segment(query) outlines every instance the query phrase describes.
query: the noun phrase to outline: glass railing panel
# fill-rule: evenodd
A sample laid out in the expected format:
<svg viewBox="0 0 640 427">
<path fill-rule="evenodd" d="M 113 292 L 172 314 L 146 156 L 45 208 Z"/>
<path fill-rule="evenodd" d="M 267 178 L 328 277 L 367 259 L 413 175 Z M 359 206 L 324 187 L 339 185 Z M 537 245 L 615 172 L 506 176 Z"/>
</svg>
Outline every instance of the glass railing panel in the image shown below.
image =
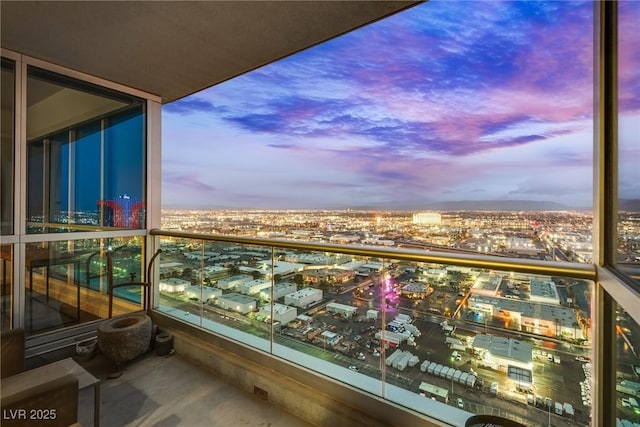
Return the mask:
<svg viewBox="0 0 640 427">
<path fill-rule="evenodd" d="M 5 58 L 1 58 L 0 67 L 0 82 L 2 90 L 0 92 L 0 163 L 2 172 L 0 175 L 0 235 L 9 235 L 14 233 L 14 180 L 15 124 L 15 62 Z"/>
<path fill-rule="evenodd" d="M 618 175 L 618 244 L 617 257 L 618 267 L 630 275 L 640 285 L 640 185 L 640 170 L 637 166 L 640 158 L 640 111 L 637 100 L 638 89 L 640 82 L 640 61 L 637 53 L 640 49 L 640 34 L 636 29 L 640 16 L 640 2 L 632 1 L 619 1 L 618 6 L 618 128 L 618 156 L 619 160 Z"/>
<path fill-rule="evenodd" d="M 187 239 L 177 239 L 163 238 L 160 244 L 163 251 L 160 257 L 160 310 L 170 315 L 254 347 L 266 351 L 270 351 L 272 327 L 268 310 L 272 280 L 271 262 L 272 258 L 271 248 L 267 247 Z"/>
<path fill-rule="evenodd" d="M 570 278 L 522 274 L 434 264 L 397 262 L 390 261 L 391 285 L 399 297 L 387 305 L 385 329 L 398 328 L 398 322 L 389 319 L 404 313 L 412 321 L 407 327 L 418 330 L 413 342 L 401 343 L 400 350 L 407 350 L 418 359 L 413 367 L 396 363 L 386 370 L 385 398 L 429 415 L 440 414 L 443 421 L 450 422 L 465 413 L 497 415 L 526 425 L 546 425 L 549 421 L 554 425 L 587 425 L 591 401 L 583 401 L 581 383 L 591 376 L 590 355 L 592 282 Z M 415 402 L 415 394 L 447 404 L 438 411 L 427 412 L 422 402 Z M 393 382 L 397 374 L 409 380 L 404 382 Z"/>
<path fill-rule="evenodd" d="M 1 261 L 0 266 L 0 296 L 1 300 L 0 313 L 0 330 L 3 331 L 8 330 L 12 328 L 13 312 L 13 245 L 9 244 L 2 244 L 0 248 Z"/>
<path fill-rule="evenodd" d="M 620 425 L 635 425 L 631 423 L 640 424 L 640 326 L 622 307 L 618 306 L 616 321 L 617 348 L 616 397 L 616 416 Z"/>
<path fill-rule="evenodd" d="M 111 252 L 113 263 L 113 284 L 117 285 L 122 283 L 142 280 L 144 267 L 143 260 L 144 239 L 140 237 L 124 237 L 120 238 L 103 238 L 31 243 L 26 244 L 25 329 L 28 334 L 36 334 L 109 317 L 109 282 L 107 266 L 107 252 Z M 114 288 L 112 314 L 113 316 L 143 309 L 143 291 L 140 285 Z"/>
<path fill-rule="evenodd" d="M 455 425 L 464 423 L 471 413 L 496 415 L 528 425 L 564 424 L 588 426 L 591 401 L 584 397 L 584 383 L 590 381 L 592 282 L 580 279 L 401 260 L 360 254 L 333 252 L 341 248 L 331 247 L 329 252 L 296 248 L 264 246 L 160 237 L 162 247 L 161 280 L 171 266 L 191 269 L 188 280 L 197 290 L 191 297 L 184 288 L 169 299 L 161 287 L 161 310 L 225 336 L 270 352 L 275 356 L 413 410 Z M 256 307 L 243 313 L 222 305 L 226 295 L 248 296 L 256 299 Z M 258 288 L 248 291 L 249 284 L 268 278 L 260 295 Z M 244 283 L 235 283 L 241 274 L 249 274 Z M 204 293 L 210 288 L 217 294 Z"/>
<path fill-rule="evenodd" d="M 287 266 L 290 272 L 279 277 L 276 283 L 274 299 L 280 312 L 291 311 L 290 319 L 283 319 L 274 336 L 273 354 L 332 378 L 350 384 L 377 396 L 382 395 L 384 387 L 383 383 L 385 351 L 380 338 L 385 312 L 380 308 L 384 305 L 383 276 L 384 264 L 381 260 L 335 253 L 289 250 L 280 250 L 276 268 Z"/>
<path fill-rule="evenodd" d="M 203 259 L 203 241 L 198 239 L 183 239 L 163 238 L 160 242 L 161 254 L 156 261 L 156 266 L 158 270 L 158 284 L 159 294 L 158 309 L 167 314 L 200 327 L 202 326 L 202 319 L 203 305 L 200 298 L 193 295 L 194 283 L 192 276 L 193 268 L 198 269 L 202 267 Z"/>
</svg>

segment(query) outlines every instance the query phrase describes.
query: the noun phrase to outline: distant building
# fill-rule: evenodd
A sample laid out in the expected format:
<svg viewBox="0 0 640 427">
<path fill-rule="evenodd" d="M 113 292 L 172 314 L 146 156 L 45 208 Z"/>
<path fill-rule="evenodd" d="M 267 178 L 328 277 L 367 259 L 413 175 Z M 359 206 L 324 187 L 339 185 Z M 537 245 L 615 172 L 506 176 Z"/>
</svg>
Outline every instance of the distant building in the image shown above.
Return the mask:
<svg viewBox="0 0 640 427">
<path fill-rule="evenodd" d="M 515 237 L 510 237 L 505 240 L 505 246 L 507 251 L 520 254 L 532 256 L 544 251 L 544 249 L 537 247 L 533 241 L 529 238 Z"/>
<path fill-rule="evenodd" d="M 98 200 L 97 205 L 101 220 L 101 224 L 106 226 L 123 228 L 136 229 L 144 228 L 145 222 L 145 203 L 132 198 L 127 194 L 117 196 L 115 200 Z"/>
<path fill-rule="evenodd" d="M 289 294 L 293 293 L 297 291 L 297 286 L 295 283 L 287 282 L 283 282 L 275 284 L 274 295 L 274 300 L 278 300 Z M 271 296 L 270 295 L 264 299 L 270 300 Z"/>
<path fill-rule="evenodd" d="M 159 289 L 161 292 L 165 292 L 173 294 L 180 294 L 184 292 L 187 288 L 191 286 L 191 282 L 183 279 L 175 278 L 164 279 L 160 280 L 159 285 Z"/>
<path fill-rule="evenodd" d="M 556 285 L 553 281 L 546 279 L 531 279 L 530 288 L 530 301 L 542 303 L 560 305 L 560 299 Z"/>
<path fill-rule="evenodd" d="M 336 263 L 336 256 L 332 255 L 313 253 L 309 253 L 287 252 L 284 258 L 285 261 L 292 263 L 311 265 L 332 265 Z"/>
<path fill-rule="evenodd" d="M 407 297 L 417 299 L 422 299 L 426 298 L 429 294 L 429 290 L 430 290 L 429 286 L 422 283 L 415 282 L 413 283 L 404 284 L 401 288 L 401 293 Z"/>
<path fill-rule="evenodd" d="M 303 282 L 308 283 L 317 284 L 322 282 L 334 285 L 338 284 L 342 284 L 354 279 L 355 277 L 355 272 L 351 270 L 340 269 L 336 268 L 324 268 L 320 269 L 307 269 L 302 272 Z"/>
<path fill-rule="evenodd" d="M 286 325 L 290 322 L 296 319 L 297 315 L 297 308 L 281 304 L 276 303 L 274 304 L 269 304 L 261 307 L 259 314 L 263 316 L 267 319 L 271 319 L 273 313 L 273 321 L 280 322 L 281 325 Z"/>
<path fill-rule="evenodd" d="M 502 275 L 483 273 L 478 277 L 473 285 L 470 290 L 471 294 L 478 295 L 487 296 L 492 297 L 497 295 L 501 285 L 503 277 Z"/>
<path fill-rule="evenodd" d="M 229 273 L 229 269 L 222 266 L 216 265 L 205 266 L 203 269 L 196 269 L 192 270 L 192 276 L 197 277 L 201 275 L 202 279 L 217 280 L 224 277 Z"/>
<path fill-rule="evenodd" d="M 271 281 L 263 279 L 257 279 L 253 280 L 239 284 L 238 289 L 240 293 L 248 295 L 254 295 L 260 293 L 260 292 L 271 288 Z"/>
<path fill-rule="evenodd" d="M 322 301 L 323 297 L 323 293 L 322 290 L 313 288 L 305 288 L 284 296 L 284 304 L 295 306 L 301 308 L 306 308 L 311 305 L 318 302 Z"/>
<path fill-rule="evenodd" d="M 418 213 L 413 214 L 413 224 L 420 225 L 440 225 L 442 222 L 442 217 L 440 213 L 428 212 L 424 212 Z"/>
<path fill-rule="evenodd" d="M 273 292 L 275 301 L 289 294 L 296 292 L 297 287 L 294 283 L 286 282 L 276 283 L 274 291 Z M 271 286 L 266 287 L 268 288 L 263 288 L 259 293 L 260 298 L 267 301 L 271 301 Z"/>
<path fill-rule="evenodd" d="M 184 295 L 188 298 L 194 298 L 201 302 L 206 302 L 214 299 L 222 295 L 222 291 L 220 289 L 203 286 L 188 286 L 184 291 Z"/>
<path fill-rule="evenodd" d="M 482 313 L 491 318 L 497 318 L 510 324 L 509 329 L 521 330 L 540 335 L 553 336 L 562 336 L 576 340 L 586 339 L 583 329 L 579 326 L 580 322 L 574 309 L 556 305 L 538 303 L 530 301 L 503 298 L 497 296 L 471 295 L 467 301 L 469 311 Z"/>
<path fill-rule="evenodd" d="M 225 290 L 229 290 L 238 288 L 242 283 L 249 282 L 253 280 L 252 276 L 241 274 L 243 275 L 236 275 L 222 279 L 218 280 L 215 285 L 219 288 Z"/>
<path fill-rule="evenodd" d="M 472 348 L 476 353 L 482 357 L 482 362 L 485 366 L 489 366 L 493 369 L 505 372 L 507 372 L 509 367 L 514 367 L 531 371 L 533 367 L 533 346 L 528 343 L 510 338 L 491 335 L 479 334 L 474 337 L 472 344 Z"/>
<path fill-rule="evenodd" d="M 255 311 L 257 307 L 257 299 L 244 295 L 236 293 L 230 293 L 217 298 L 216 305 L 224 309 L 238 312 L 242 314 L 246 314 L 250 312 Z"/>
<path fill-rule="evenodd" d="M 184 267 L 183 263 L 177 262 L 171 262 L 167 263 L 159 263 L 159 274 L 162 276 L 177 274 L 181 275 L 184 271 Z"/>
<path fill-rule="evenodd" d="M 421 270 L 421 275 L 428 279 L 441 281 L 447 277 L 447 270 L 443 268 L 439 269 L 433 268 L 429 268 Z"/>
<path fill-rule="evenodd" d="M 305 265 L 303 264 L 292 262 L 277 261 L 272 264 L 271 258 L 266 260 L 262 260 L 257 262 L 258 269 L 265 277 L 270 279 L 272 276 L 282 276 L 291 275 L 296 273 L 302 270 Z"/>
<path fill-rule="evenodd" d="M 356 235 L 351 235 L 339 234 L 330 237 L 329 240 L 332 243 L 347 244 L 357 242 L 360 240 L 360 236 Z"/>
</svg>

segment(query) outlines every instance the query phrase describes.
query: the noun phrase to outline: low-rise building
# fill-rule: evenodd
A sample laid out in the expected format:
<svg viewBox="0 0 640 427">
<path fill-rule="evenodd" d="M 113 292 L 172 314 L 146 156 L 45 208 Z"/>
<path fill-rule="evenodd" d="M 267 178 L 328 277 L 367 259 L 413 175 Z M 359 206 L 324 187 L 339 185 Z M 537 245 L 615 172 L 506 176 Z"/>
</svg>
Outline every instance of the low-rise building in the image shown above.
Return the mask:
<svg viewBox="0 0 640 427">
<path fill-rule="evenodd" d="M 277 303 L 271 304 L 265 305 L 260 308 L 259 314 L 266 319 L 271 319 L 271 318 L 275 321 L 280 322 L 281 325 L 285 325 L 292 321 L 296 320 L 297 314 L 297 308 Z"/>
<path fill-rule="evenodd" d="M 560 298 L 557 289 L 556 284 L 552 281 L 548 279 L 535 278 L 530 280 L 530 301 L 535 302 L 558 305 L 560 304 Z"/>
<path fill-rule="evenodd" d="M 175 278 L 168 278 L 160 280 L 159 284 L 159 288 L 160 292 L 164 292 L 172 294 L 180 294 L 184 292 L 187 287 L 191 286 L 191 282 L 183 279 Z"/>
<path fill-rule="evenodd" d="M 307 269 L 302 272 L 303 281 L 306 283 L 311 283 L 316 284 L 324 282 L 333 285 L 337 285 L 345 283 L 351 280 L 355 277 L 355 271 L 336 268 L 322 268 L 320 269 Z"/>
<path fill-rule="evenodd" d="M 274 296 L 274 300 L 278 300 L 286 295 L 296 292 L 297 288 L 296 284 L 289 282 L 282 282 L 276 284 L 273 292 Z M 260 298 L 267 301 L 271 301 L 271 287 L 261 290 L 259 294 Z"/>
<path fill-rule="evenodd" d="M 205 302 L 213 300 L 217 298 L 222 295 L 222 290 L 215 288 L 204 286 L 189 286 L 185 289 L 184 294 L 188 299 L 196 299 L 201 302 Z"/>
<path fill-rule="evenodd" d="M 253 280 L 253 276 L 241 274 L 240 275 L 236 275 L 218 280 L 215 285 L 217 287 L 224 290 L 228 290 L 235 289 L 243 283 L 248 282 Z"/>
<path fill-rule="evenodd" d="M 505 298 L 495 296 L 491 297 L 479 295 L 472 295 L 467 299 L 468 311 L 483 313 L 486 317 L 499 319 L 505 322 L 505 327 L 516 330 L 521 330 L 540 335 L 553 336 L 562 336 L 566 338 L 579 340 L 587 338 L 583 330 L 577 313 L 574 309 L 557 305 L 545 304 L 529 301 Z"/>
<path fill-rule="evenodd" d="M 260 279 L 257 279 L 246 282 L 244 282 L 238 285 L 238 291 L 243 294 L 249 295 L 253 295 L 258 294 L 262 291 L 269 290 L 270 293 L 271 284 L 271 280 Z"/>
<path fill-rule="evenodd" d="M 430 291 L 430 287 L 423 283 L 415 282 L 410 283 L 401 285 L 401 294 L 409 298 L 416 299 L 424 299 L 429 295 Z"/>
<path fill-rule="evenodd" d="M 301 308 L 306 308 L 315 303 L 322 301 L 323 297 L 323 293 L 322 290 L 314 288 L 304 288 L 291 294 L 285 295 L 284 300 L 285 305 L 289 305 L 294 306 Z"/>
<path fill-rule="evenodd" d="M 201 269 L 194 269 L 192 272 L 192 277 L 196 278 L 207 279 L 214 281 L 222 278 L 226 276 L 230 269 L 219 265 L 208 265 Z"/>
<path fill-rule="evenodd" d="M 246 314 L 256 310 L 257 308 L 257 299 L 244 295 L 236 293 L 230 293 L 220 296 L 216 301 L 216 305 L 224 309 L 238 312 L 242 314 Z"/>
<path fill-rule="evenodd" d="M 492 297 L 497 295 L 499 291 L 502 282 L 503 276 L 495 274 L 484 273 L 478 276 L 474 284 L 471 288 L 470 291 L 472 294 Z"/>
<path fill-rule="evenodd" d="M 533 368 L 533 345 L 515 339 L 491 335 L 479 334 L 474 337 L 472 344 L 472 348 L 474 352 L 482 357 L 482 364 L 496 370 L 507 372 L 510 366 L 531 371 Z"/>
</svg>

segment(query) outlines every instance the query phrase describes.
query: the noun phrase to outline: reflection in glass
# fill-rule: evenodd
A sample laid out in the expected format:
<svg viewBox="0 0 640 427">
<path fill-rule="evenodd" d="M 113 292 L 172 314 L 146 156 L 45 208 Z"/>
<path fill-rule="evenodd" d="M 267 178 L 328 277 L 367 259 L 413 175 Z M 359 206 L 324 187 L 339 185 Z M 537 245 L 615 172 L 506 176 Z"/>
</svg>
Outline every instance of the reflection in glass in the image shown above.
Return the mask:
<svg viewBox="0 0 640 427">
<path fill-rule="evenodd" d="M 110 238 L 31 243 L 26 244 L 25 328 L 28 334 L 40 333 L 108 317 L 108 281 L 106 264 L 106 251 L 111 251 L 113 262 L 113 284 L 139 281 L 144 277 L 143 254 L 143 238 Z M 142 309 L 142 289 L 138 286 L 118 288 L 114 290 L 113 316 Z"/>
<path fill-rule="evenodd" d="M 616 375 L 617 379 L 616 388 L 617 396 L 616 403 L 618 420 L 634 423 L 640 423 L 640 364 L 639 360 L 640 342 L 640 326 L 622 307 L 618 306 L 616 319 L 617 343 L 617 371 Z"/>
<path fill-rule="evenodd" d="M 618 124 L 619 170 L 618 183 L 619 203 L 618 238 L 618 264 L 621 269 L 627 271 L 640 284 L 640 170 L 638 166 L 640 159 L 640 106 L 638 99 L 640 84 L 640 34 L 637 30 L 637 24 L 640 20 L 640 2 L 632 1 L 621 1 L 617 3 L 619 8 L 618 29 Z"/>
<path fill-rule="evenodd" d="M 27 216 L 29 233 L 88 230 L 106 227 L 136 229 L 145 228 L 145 167 L 144 152 L 145 145 L 144 100 L 78 81 L 29 66 L 27 81 Z"/>
<path fill-rule="evenodd" d="M 0 90 L 1 102 L 0 131 L 0 232 L 1 235 L 13 234 L 14 196 L 13 182 L 14 166 L 14 145 L 15 135 L 14 131 L 15 113 L 15 66 L 14 62 L 2 57 Z"/>
<path fill-rule="evenodd" d="M 472 414 L 495 414 L 528 425 L 545 425 L 551 420 L 554 424 L 589 425 L 591 399 L 585 388 L 591 382 L 591 306 L 593 282 L 565 277 L 530 275 L 448 265 L 420 263 L 325 252 L 163 237 L 160 270 L 160 310 L 181 320 L 187 321 L 403 406 L 449 421 Z"/>
<path fill-rule="evenodd" d="M 13 304 L 13 245 L 0 245 L 0 253 L 1 257 L 0 270 L 0 296 L 1 300 L 0 313 L 0 330 L 4 331 L 12 328 L 13 310 L 12 306 Z"/>
</svg>

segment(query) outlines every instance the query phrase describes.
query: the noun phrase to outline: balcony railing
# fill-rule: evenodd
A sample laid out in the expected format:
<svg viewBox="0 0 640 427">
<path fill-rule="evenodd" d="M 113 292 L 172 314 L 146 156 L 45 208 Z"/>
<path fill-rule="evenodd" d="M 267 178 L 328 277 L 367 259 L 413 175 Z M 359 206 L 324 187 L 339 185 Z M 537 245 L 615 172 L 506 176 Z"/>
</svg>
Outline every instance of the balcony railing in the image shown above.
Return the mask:
<svg viewBox="0 0 640 427">
<path fill-rule="evenodd" d="M 592 303 L 596 271 L 594 265 L 523 260 L 492 256 L 350 246 L 153 230 L 157 247 L 163 251 L 157 262 L 156 309 L 180 320 L 349 385 L 393 403 L 458 426 L 471 414 L 494 414 L 531 426 L 563 422 L 572 425 L 589 425 L 591 409 L 591 381 Z"/>
</svg>

